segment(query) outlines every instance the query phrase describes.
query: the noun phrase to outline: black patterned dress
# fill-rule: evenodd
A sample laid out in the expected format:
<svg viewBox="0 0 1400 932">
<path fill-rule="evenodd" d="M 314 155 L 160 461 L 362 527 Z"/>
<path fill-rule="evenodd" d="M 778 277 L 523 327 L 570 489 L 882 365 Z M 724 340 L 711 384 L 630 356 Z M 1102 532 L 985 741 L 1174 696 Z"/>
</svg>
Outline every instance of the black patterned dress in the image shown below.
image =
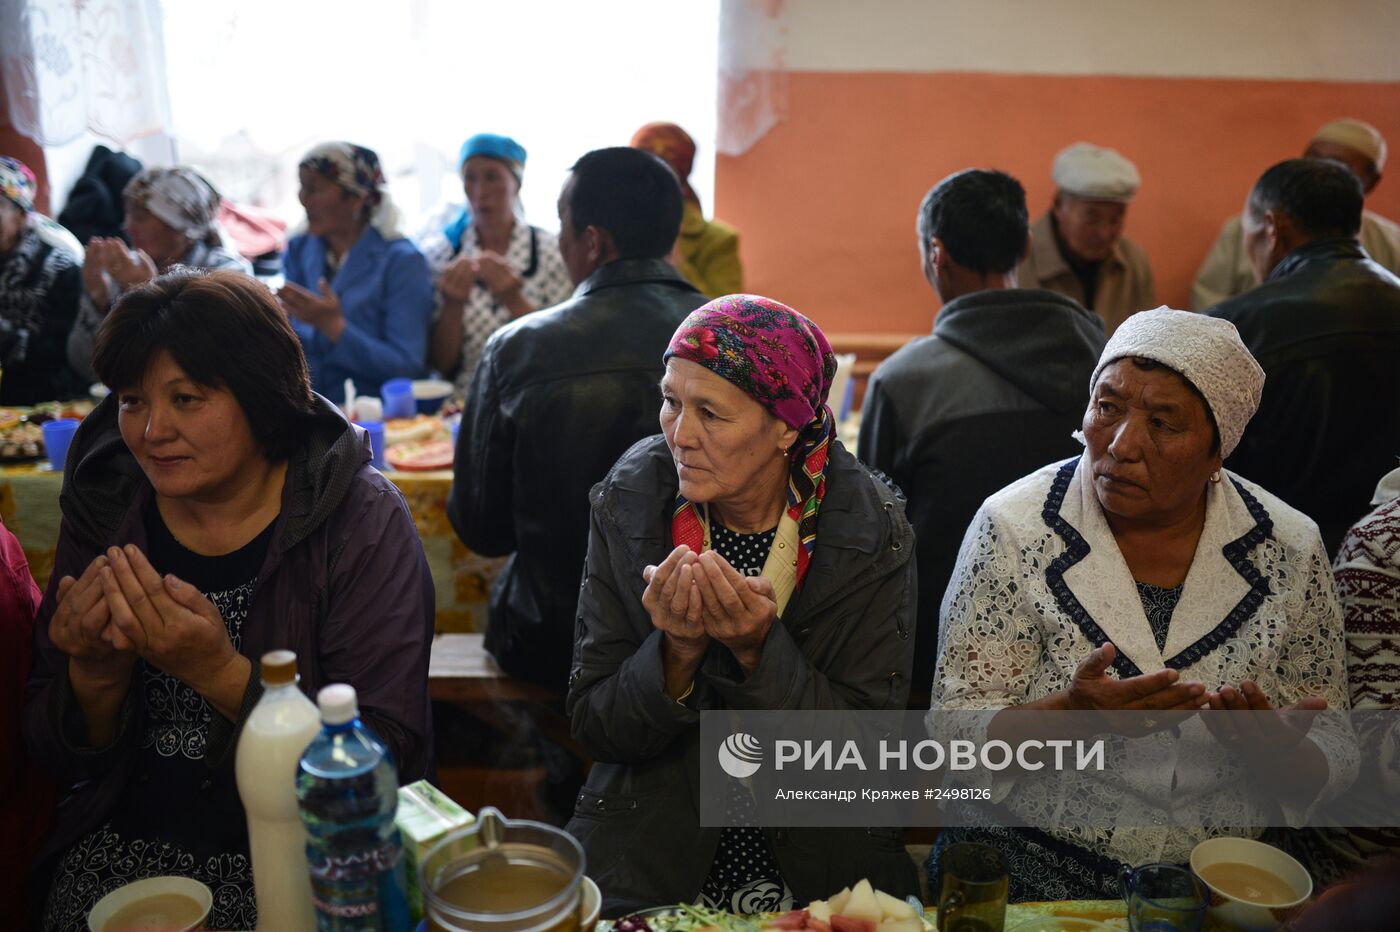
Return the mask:
<svg viewBox="0 0 1400 932">
<path fill-rule="evenodd" d="M 141 660 L 134 670 L 132 689 L 141 689 L 145 712 L 143 731 L 137 742 L 134 776 L 104 822 L 69 848 L 58 862 L 47 899 L 43 927 L 50 932 L 87 932 L 86 915 L 103 895 L 127 883 L 152 876 L 181 875 L 197 879 L 212 889 L 213 903 L 207 929 L 254 929 L 256 917 L 245 814 L 237 790 L 232 765 L 215 770 L 205 760 L 210 721 L 217 712 L 190 687 Z M 272 533 L 272 524 L 240 550 L 216 557 L 199 556 L 180 545 L 163 523 L 153 502 L 145 516 L 149 560 L 160 574 L 172 573 L 205 594 L 218 608 L 236 650 L 240 646 L 241 632 Z"/>
<path fill-rule="evenodd" d="M 714 861 L 696 903 L 742 914 L 788 910 L 793 907 L 793 896 L 782 876 L 774 853 L 762 830 L 756 827 L 727 827 L 722 830 Z M 711 521 L 712 548 L 744 576 L 759 576 L 775 537 L 776 529 L 752 534 L 734 532 Z M 740 781 L 729 781 L 730 797 L 726 802 L 728 822 L 753 825 L 757 822 L 755 803 L 750 792 Z"/>
</svg>

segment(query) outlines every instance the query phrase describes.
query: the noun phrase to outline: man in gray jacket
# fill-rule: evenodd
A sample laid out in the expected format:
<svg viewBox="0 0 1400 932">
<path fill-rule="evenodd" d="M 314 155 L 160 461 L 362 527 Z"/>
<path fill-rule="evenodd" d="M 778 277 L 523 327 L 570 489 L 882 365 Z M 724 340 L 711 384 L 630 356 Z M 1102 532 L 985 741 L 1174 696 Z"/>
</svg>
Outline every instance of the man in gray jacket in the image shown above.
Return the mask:
<svg viewBox="0 0 1400 932">
<path fill-rule="evenodd" d="M 918 234 L 924 274 L 943 302 L 932 335 L 915 340 L 892 355 L 873 374 L 865 398 L 858 449 L 859 459 L 890 476 L 905 492 L 917 543 L 919 601 L 910 707 L 927 706 L 934 669 L 940 605 L 965 530 L 984 498 L 1047 463 L 1076 454 L 1080 448 L 1070 434 L 1079 426 L 1087 403 L 1090 376 L 1105 342 L 1103 320 L 1073 300 L 1049 290 L 1017 288 L 1016 267 L 1031 247 L 1024 191 L 1019 181 L 1001 172 L 970 169 L 945 178 L 926 194 L 919 211 Z"/>
</svg>

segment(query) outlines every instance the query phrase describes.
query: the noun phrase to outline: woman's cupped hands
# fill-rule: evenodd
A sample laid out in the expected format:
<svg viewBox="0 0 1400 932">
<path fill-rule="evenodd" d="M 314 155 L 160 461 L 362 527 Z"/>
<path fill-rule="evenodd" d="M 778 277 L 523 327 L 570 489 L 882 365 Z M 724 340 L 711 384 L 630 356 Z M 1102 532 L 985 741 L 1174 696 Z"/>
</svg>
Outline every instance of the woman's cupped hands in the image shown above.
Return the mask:
<svg viewBox="0 0 1400 932">
<path fill-rule="evenodd" d="M 64 576 L 58 584 L 56 608 L 49 625 L 50 640 L 69 657 L 69 662 L 93 679 L 124 682 L 137 659 L 144 659 L 154 667 L 198 689 L 203 680 L 214 676 L 238 656 L 218 609 L 193 586 L 172 575 L 159 575 L 138 547 L 130 544 L 123 548 L 112 547 L 92 561 L 80 577 Z"/>
<path fill-rule="evenodd" d="M 1217 690 L 1208 690 L 1202 682 L 1184 679 L 1172 668 L 1117 680 L 1107 674 L 1118 654 L 1114 645 L 1106 642 L 1088 655 L 1078 666 L 1067 692 L 1067 710 L 1122 714 L 1110 715 L 1112 731 L 1132 737 L 1177 726 L 1185 717 L 1199 712 L 1214 738 L 1230 749 L 1245 753 L 1274 754 L 1288 751 L 1305 737 L 1315 714 L 1328 708 L 1326 700 L 1308 696 L 1292 706 L 1277 709 L 1256 683 L 1246 679 L 1237 687 L 1226 685 Z M 1227 711 L 1257 713 L 1233 716 L 1210 714 Z"/>
<path fill-rule="evenodd" d="M 751 673 L 757 664 L 763 644 L 777 616 L 776 596 L 769 579 L 742 575 L 718 553 L 712 550 L 697 554 L 686 545 L 678 545 L 660 565 L 646 565 L 642 575 L 647 584 L 642 601 L 655 627 L 663 632 L 677 650 L 696 657 L 703 654 L 713 640 L 730 650 L 746 672 Z"/>
</svg>

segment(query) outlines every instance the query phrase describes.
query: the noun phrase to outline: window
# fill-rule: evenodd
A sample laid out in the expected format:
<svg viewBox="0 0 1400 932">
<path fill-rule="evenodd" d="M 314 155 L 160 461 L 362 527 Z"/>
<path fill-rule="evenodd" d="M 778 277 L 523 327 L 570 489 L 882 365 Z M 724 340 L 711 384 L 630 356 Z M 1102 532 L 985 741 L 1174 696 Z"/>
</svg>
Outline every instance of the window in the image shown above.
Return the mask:
<svg viewBox="0 0 1400 932">
<path fill-rule="evenodd" d="M 409 0 L 402 2 L 343 0 L 333 5 L 282 0 L 164 0 L 164 29 L 174 133 L 179 160 L 197 165 L 232 199 L 261 206 L 294 223 L 303 215 L 296 199 L 296 162 L 312 144 L 342 138 L 374 148 L 382 159 L 392 195 L 413 229 L 446 200 L 463 201 L 454 159 L 463 139 L 480 131 L 514 136 L 530 153 L 521 195 L 530 222 L 556 229 L 555 200 L 569 165 L 586 150 L 627 143 L 634 129 L 651 120 L 673 120 L 688 129 L 701 148 L 691 181 L 707 207 L 712 206 L 718 1 L 599 0 L 588 4 L 546 0 Z"/>
</svg>

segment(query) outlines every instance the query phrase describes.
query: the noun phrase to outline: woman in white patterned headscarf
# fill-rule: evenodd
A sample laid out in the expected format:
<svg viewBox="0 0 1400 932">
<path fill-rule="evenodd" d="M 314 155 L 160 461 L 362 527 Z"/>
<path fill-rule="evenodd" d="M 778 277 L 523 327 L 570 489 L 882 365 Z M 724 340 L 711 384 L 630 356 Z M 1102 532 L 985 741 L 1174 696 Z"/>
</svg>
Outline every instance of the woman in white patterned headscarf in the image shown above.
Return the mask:
<svg viewBox="0 0 1400 932">
<path fill-rule="evenodd" d="M 302 342 L 316 392 L 339 398 L 346 380 L 352 381 L 360 394 L 378 394 L 382 383 L 398 377 L 417 378 L 425 372 L 429 327 L 433 308 L 432 287 L 427 263 L 415 245 L 403 237 L 377 153 L 363 146 L 340 141 L 318 144 L 298 163 L 299 199 L 306 212 L 306 232 L 290 238 L 282 261 L 286 284 L 277 294 Z"/>
<path fill-rule="evenodd" d="M 1114 332 L 1092 377 L 1080 456 L 1045 467 L 986 499 L 967 531 L 942 606 L 932 710 L 995 710 L 986 735 L 1015 743 L 1041 720 L 1026 710 L 1141 712 L 1136 721 L 1153 739 L 1134 746 L 1135 760 L 1155 763 L 1144 776 L 1106 769 L 1096 801 L 1100 821 L 1065 819 L 1052 785 L 1018 778 L 991 782 L 989 800 L 1005 805 L 1025 828 L 944 828 L 928 864 L 933 874 L 943 847 L 963 839 L 1000 846 L 1009 861 L 1013 899 L 1109 898 L 1117 893 L 1119 865 L 1186 861 L 1196 843 L 1210 836 L 1265 827 L 1263 797 L 1292 824 L 1349 785 L 1357 764 L 1356 746 L 1340 730 L 1316 723 L 1308 736 L 1273 743 L 1264 728 L 1238 735 L 1227 711 L 1348 708 L 1342 622 L 1326 552 L 1315 523 L 1264 489 L 1222 468 L 1259 404 L 1265 375 L 1228 321 L 1162 308 L 1132 315 Z M 1179 762 L 1199 761 L 1222 745 L 1227 755 L 1219 773 L 1182 770 Z M 1275 778 L 1283 772 L 1298 780 L 1285 791 Z M 1149 813 L 1151 825 L 1133 821 L 1130 811 Z"/>
<path fill-rule="evenodd" d="M 111 305 L 123 293 L 176 266 L 206 269 L 230 269 L 251 274 L 251 267 L 245 259 L 225 247 L 218 219 L 221 197 L 213 185 L 192 168 L 182 166 L 146 168 L 133 177 L 124 190 L 125 230 L 131 246 L 116 238 L 94 237 L 87 244 L 83 270 L 84 297 L 78 319 L 68 339 L 68 363 L 89 381 L 97 380 L 91 360 L 96 331 Z"/>
</svg>

